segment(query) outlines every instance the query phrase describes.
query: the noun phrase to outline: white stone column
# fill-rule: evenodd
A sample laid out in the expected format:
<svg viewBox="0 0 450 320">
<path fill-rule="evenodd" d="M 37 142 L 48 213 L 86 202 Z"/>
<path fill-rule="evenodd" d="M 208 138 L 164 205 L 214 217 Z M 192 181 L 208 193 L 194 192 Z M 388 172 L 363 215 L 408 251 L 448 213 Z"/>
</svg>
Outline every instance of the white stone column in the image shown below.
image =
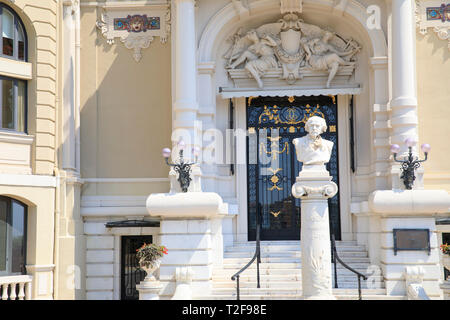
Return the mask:
<svg viewBox="0 0 450 320">
<path fill-rule="evenodd" d="M 415 27 L 414 9 L 412 0 L 392 0 L 392 50 L 391 56 L 392 70 L 392 97 L 390 102 L 391 114 L 390 120 L 391 124 L 391 143 L 398 144 L 401 148 L 399 154 L 399 160 L 407 152 L 407 148 L 404 143 L 405 139 L 409 137 L 415 138 L 418 142 L 418 125 L 417 104 L 416 81 L 416 56 Z M 399 165 L 393 162 L 391 171 L 393 188 L 403 188 L 403 184 L 398 180 Z"/>
<path fill-rule="evenodd" d="M 74 9 L 71 2 L 64 3 L 64 8 L 63 19 L 64 23 L 63 34 L 63 85 L 63 100 L 62 117 L 62 166 L 63 170 L 77 172 L 76 157 L 76 147 L 75 124 L 75 91 L 76 87 L 75 78 L 75 70 L 76 66 L 75 59 L 75 31 L 76 23 L 74 13 Z"/>
<path fill-rule="evenodd" d="M 338 188 L 336 184 L 330 180 L 333 179 L 326 170 L 324 166 L 318 171 L 309 171 L 304 168 L 309 166 L 304 166 L 292 188 L 292 193 L 294 197 L 301 198 L 301 225 L 302 279 L 302 294 L 305 299 L 335 300 L 335 298 L 332 293 L 332 280 L 331 257 L 328 199 L 336 195 Z"/>
<path fill-rule="evenodd" d="M 181 134 L 190 136 L 184 138 L 186 145 L 185 156 L 189 157 L 196 135 L 196 125 L 198 108 L 197 91 L 196 45 L 195 20 L 195 0 L 175 0 L 175 26 L 174 30 L 175 34 L 174 38 L 175 44 L 175 70 L 174 74 L 175 78 L 174 84 L 175 88 L 173 109 L 174 113 L 173 130 L 181 130 Z M 178 142 L 177 137 L 172 137 L 174 143 Z"/>
</svg>

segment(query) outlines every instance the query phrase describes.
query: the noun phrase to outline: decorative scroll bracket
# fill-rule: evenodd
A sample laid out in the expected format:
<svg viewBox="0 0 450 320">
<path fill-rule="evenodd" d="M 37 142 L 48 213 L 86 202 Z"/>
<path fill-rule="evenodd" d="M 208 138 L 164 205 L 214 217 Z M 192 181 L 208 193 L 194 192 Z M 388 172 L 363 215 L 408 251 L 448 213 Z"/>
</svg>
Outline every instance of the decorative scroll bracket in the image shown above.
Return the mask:
<svg viewBox="0 0 450 320">
<path fill-rule="evenodd" d="M 427 1 L 415 0 L 416 8 L 416 24 L 419 29 L 419 31 L 422 35 L 426 35 L 428 33 L 428 29 L 432 28 L 433 30 L 441 40 L 448 41 L 448 48 L 450 51 L 450 3 L 443 3 L 443 0 L 435 0 Z"/>
<path fill-rule="evenodd" d="M 127 49 L 133 50 L 133 57 L 137 63 L 142 59 L 142 49 L 148 48 L 156 36 L 160 36 L 160 42 L 164 44 L 167 40 L 170 33 L 171 15 L 169 5 L 156 5 L 154 6 L 146 6 L 138 10 L 135 8 L 129 9 L 120 7 L 108 8 L 102 13 L 101 18 L 96 25 L 106 39 L 108 44 L 111 45 L 115 43 L 115 38 L 120 38 L 120 41 L 124 44 Z"/>
</svg>

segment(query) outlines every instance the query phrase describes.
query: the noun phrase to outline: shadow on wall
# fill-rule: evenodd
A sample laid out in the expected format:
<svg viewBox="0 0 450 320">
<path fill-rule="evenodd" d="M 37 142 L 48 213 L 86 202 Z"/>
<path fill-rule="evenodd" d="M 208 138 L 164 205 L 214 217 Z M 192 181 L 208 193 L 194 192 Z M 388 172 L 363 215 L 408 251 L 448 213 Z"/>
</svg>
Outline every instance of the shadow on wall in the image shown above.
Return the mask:
<svg viewBox="0 0 450 320">
<path fill-rule="evenodd" d="M 425 38 L 428 44 L 430 44 L 433 46 L 432 55 L 442 52 L 442 59 L 443 63 L 448 62 L 446 61 L 450 59 L 449 40 L 443 40 L 439 38 L 437 33 L 433 31 L 432 27 L 427 29 L 428 30 L 427 34 L 423 35 L 421 33 L 417 32 L 417 39 L 421 40 Z"/>
<path fill-rule="evenodd" d="M 81 50 L 81 170 L 83 178 L 168 178 L 168 168 L 165 164 L 161 155 L 162 148 L 170 145 L 172 111 L 171 104 L 171 55 L 170 40 L 165 44 L 161 44 L 159 37 L 155 37 L 149 48 L 142 50 L 142 59 L 137 63 L 133 57 L 133 51 L 126 48 L 117 37 L 113 45 L 109 45 L 95 24 L 100 14 L 96 9 L 87 9 L 82 11 Z M 148 195 L 150 190 L 140 191 Z"/>
</svg>

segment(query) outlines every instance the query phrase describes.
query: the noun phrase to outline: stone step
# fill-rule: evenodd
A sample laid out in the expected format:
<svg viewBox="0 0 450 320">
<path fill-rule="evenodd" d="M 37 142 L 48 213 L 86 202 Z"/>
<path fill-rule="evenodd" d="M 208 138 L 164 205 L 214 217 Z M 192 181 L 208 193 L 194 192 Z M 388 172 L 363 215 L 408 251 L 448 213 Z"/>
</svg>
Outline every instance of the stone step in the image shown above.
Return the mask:
<svg viewBox="0 0 450 320">
<path fill-rule="evenodd" d="M 301 257 L 301 251 L 282 251 L 278 252 L 261 252 L 261 257 L 284 257 L 288 258 L 293 257 Z M 224 252 L 224 258 L 246 258 L 251 259 L 256 251 L 242 251 Z M 367 251 L 338 251 L 338 254 L 341 259 L 347 257 L 368 257 Z"/>
<path fill-rule="evenodd" d="M 259 264 L 260 271 L 262 269 L 301 269 L 301 263 L 288 262 L 284 263 L 277 263 L 273 262 L 267 263 L 268 262 L 263 262 Z M 234 269 L 238 271 L 246 265 L 245 261 L 240 263 L 224 263 L 222 267 L 224 269 Z M 365 272 L 370 265 L 369 263 L 353 263 L 349 266 L 360 273 L 361 271 Z M 249 269 L 256 269 L 258 264 L 254 263 L 247 268 Z M 338 264 L 337 267 L 338 270 L 343 269 L 347 270 L 340 264 Z M 333 265 L 332 268 L 333 270 Z"/>
<path fill-rule="evenodd" d="M 297 267 L 293 268 L 270 268 L 260 269 L 260 275 L 283 275 L 287 274 L 292 275 L 301 275 L 301 269 Z M 232 269 L 213 269 L 213 276 L 222 275 L 228 276 L 230 277 L 240 270 L 240 268 Z M 256 275 L 256 266 L 252 267 L 253 265 L 241 273 L 241 277 L 247 275 Z M 338 268 L 338 276 L 352 275 L 356 278 L 355 274 L 349 270 L 341 268 Z M 363 274 L 366 274 L 368 268 L 353 268 L 357 271 Z M 334 274 L 334 270 L 332 270 L 332 274 Z"/>
<path fill-rule="evenodd" d="M 299 274 L 282 274 L 278 275 L 268 274 L 260 274 L 260 282 L 292 282 L 301 281 L 302 277 L 300 272 Z M 338 270 L 338 284 L 342 282 L 353 282 L 357 283 L 357 276 L 353 274 L 341 275 Z M 217 274 L 212 277 L 213 282 L 230 282 L 235 283 L 228 274 Z M 249 282 L 256 282 L 257 277 L 256 272 L 253 274 L 241 274 L 240 279 L 240 283 Z M 382 282 L 384 280 L 383 276 L 371 276 L 371 281 Z M 366 281 L 362 280 L 362 284 Z"/>
<path fill-rule="evenodd" d="M 263 240 L 259 242 L 261 243 L 260 244 L 265 246 L 276 245 L 292 245 L 297 246 L 300 248 L 301 241 L 297 240 L 285 240 L 277 241 Z M 345 246 L 357 246 L 357 242 L 354 240 L 349 240 L 347 241 L 337 241 L 335 242 L 337 247 L 344 245 Z M 239 241 L 233 243 L 233 246 L 254 246 L 256 245 L 256 241 Z"/>
<path fill-rule="evenodd" d="M 240 296 L 240 300 L 303 300 L 303 297 L 300 295 L 288 295 L 275 295 L 271 296 L 257 295 L 248 295 Z M 366 294 L 362 294 L 362 300 L 404 300 L 408 299 L 404 296 L 389 296 L 382 294 L 378 295 Z M 197 300 L 236 300 L 236 295 L 216 295 L 212 296 L 202 296 L 194 298 Z M 360 298 L 356 292 L 352 294 L 340 294 L 334 296 L 339 300 L 357 300 Z"/>
<path fill-rule="evenodd" d="M 298 295 L 302 296 L 302 289 L 300 288 L 297 289 L 285 288 L 240 288 L 240 295 L 243 300 L 243 296 L 250 295 L 272 296 L 279 295 L 291 295 L 293 296 Z M 212 295 L 223 295 L 236 296 L 236 288 L 212 288 Z M 334 295 L 351 295 L 358 294 L 358 288 L 346 288 L 341 289 L 332 289 Z M 387 291 L 383 288 L 379 289 L 362 289 L 362 295 L 378 295 L 376 294 L 385 295 Z"/>
<path fill-rule="evenodd" d="M 302 288 L 302 281 L 266 281 L 261 278 L 260 284 L 260 288 L 269 288 L 274 289 L 278 288 L 283 289 L 292 289 L 296 290 Z M 236 289 L 236 281 L 230 281 L 224 282 L 213 281 L 213 289 L 230 288 Z M 384 288 L 384 281 L 377 281 L 368 283 L 364 281 L 361 284 L 361 288 L 365 289 L 368 288 L 374 288 L 379 289 Z M 358 285 L 357 281 L 342 281 L 338 280 L 338 288 L 342 289 L 347 288 L 357 289 Z M 257 284 L 256 280 L 252 281 L 240 281 L 240 288 L 257 288 Z M 334 282 L 333 285 L 334 288 Z"/>
<path fill-rule="evenodd" d="M 261 263 L 301 263 L 301 257 L 266 257 L 262 256 L 261 259 Z M 370 264 L 370 259 L 367 257 L 340 257 L 345 263 L 350 264 L 359 263 L 363 263 Z M 228 264 L 243 263 L 243 258 L 224 258 L 223 260 L 223 264 Z M 247 260 L 250 261 L 250 258 Z"/>
<path fill-rule="evenodd" d="M 269 246 L 260 246 L 261 252 L 277 252 L 292 251 L 296 251 L 301 252 L 300 247 L 295 245 L 271 245 Z M 237 246 L 229 247 L 225 248 L 224 253 L 232 252 L 241 252 L 246 251 L 255 253 L 256 245 L 250 246 Z M 337 248 L 338 253 L 343 251 L 350 252 L 357 252 L 366 251 L 366 248 L 363 246 L 341 246 Z"/>
</svg>

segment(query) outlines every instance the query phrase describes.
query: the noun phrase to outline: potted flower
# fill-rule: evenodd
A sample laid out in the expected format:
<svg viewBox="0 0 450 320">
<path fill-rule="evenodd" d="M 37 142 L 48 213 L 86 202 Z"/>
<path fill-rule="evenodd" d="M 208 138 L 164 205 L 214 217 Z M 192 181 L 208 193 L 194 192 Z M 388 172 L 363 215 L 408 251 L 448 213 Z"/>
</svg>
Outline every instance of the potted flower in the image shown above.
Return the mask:
<svg viewBox="0 0 450 320">
<path fill-rule="evenodd" d="M 450 245 L 448 244 L 443 244 L 440 246 L 442 253 L 442 258 L 443 264 L 446 269 L 450 271 Z"/>
<path fill-rule="evenodd" d="M 136 250 L 137 252 L 136 256 L 139 261 L 140 266 L 147 274 L 145 281 L 156 281 L 155 276 L 154 278 L 153 273 L 159 268 L 161 263 L 161 258 L 169 252 L 165 246 L 161 246 L 154 244 L 148 244 L 144 243 L 140 248 Z"/>
</svg>

